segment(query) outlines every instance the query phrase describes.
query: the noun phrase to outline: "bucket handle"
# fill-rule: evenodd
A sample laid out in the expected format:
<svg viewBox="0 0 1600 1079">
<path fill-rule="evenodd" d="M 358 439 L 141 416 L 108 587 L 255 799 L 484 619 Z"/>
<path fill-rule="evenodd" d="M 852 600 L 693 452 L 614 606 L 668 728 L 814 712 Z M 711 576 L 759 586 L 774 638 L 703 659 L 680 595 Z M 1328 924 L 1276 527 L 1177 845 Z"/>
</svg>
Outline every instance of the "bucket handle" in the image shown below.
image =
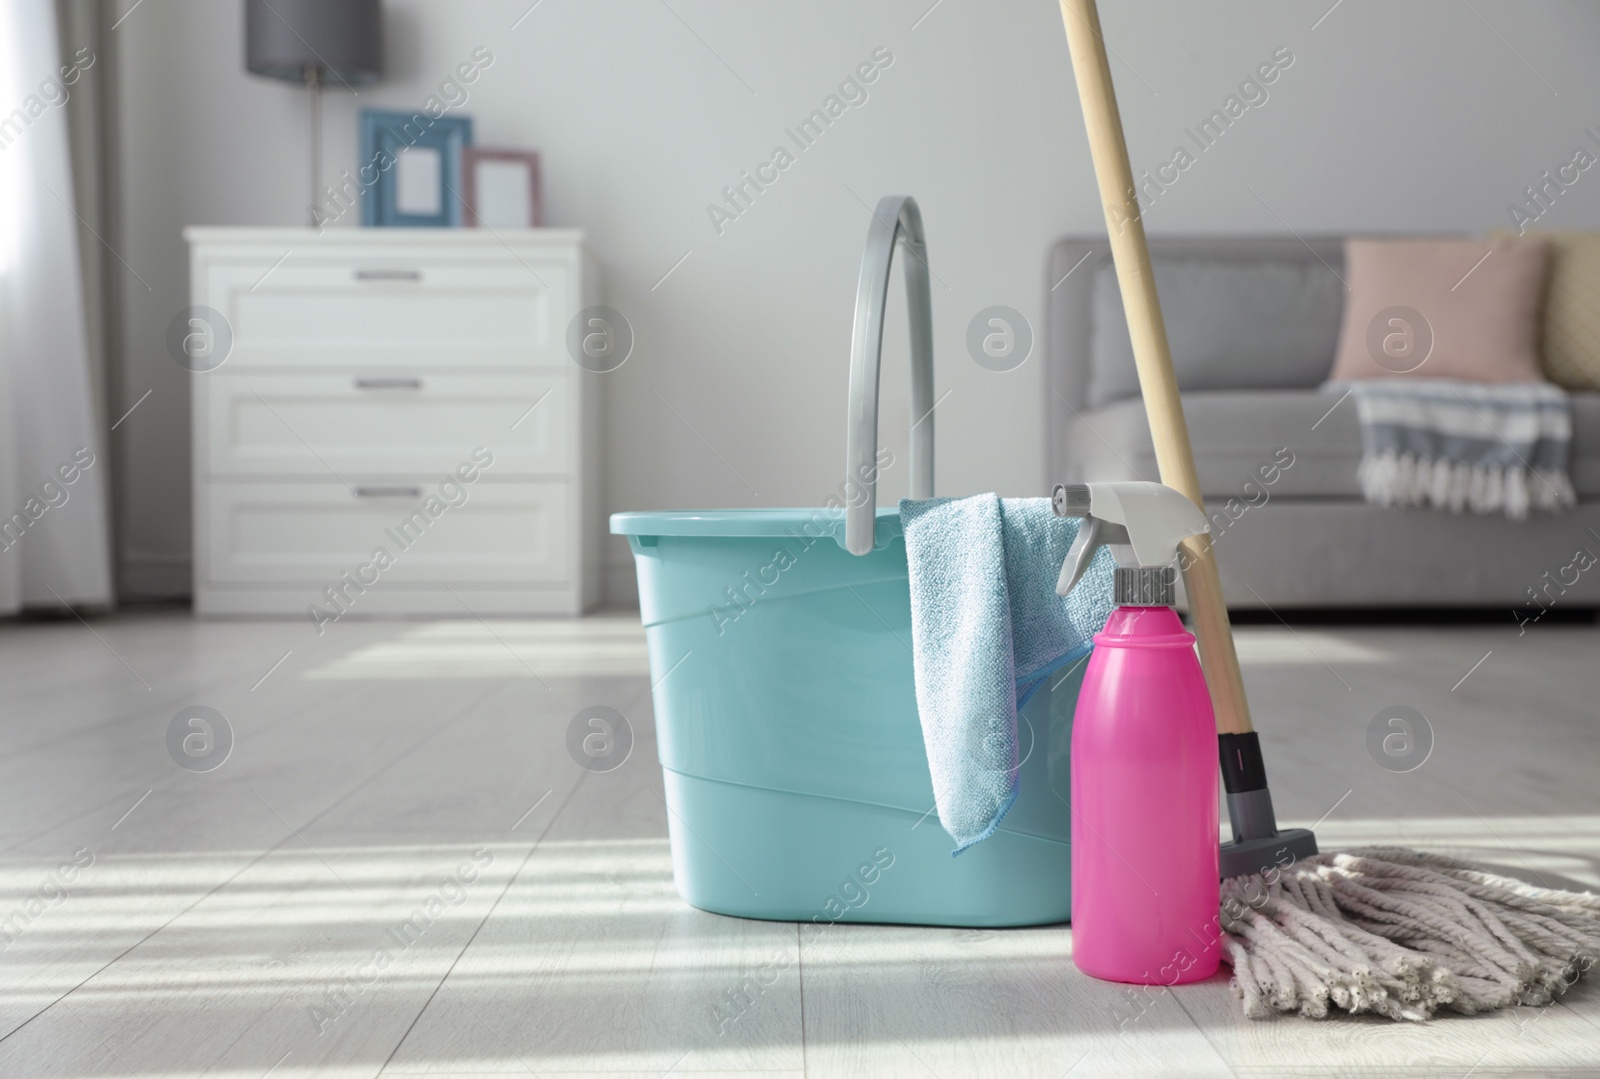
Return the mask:
<svg viewBox="0 0 1600 1079">
<path fill-rule="evenodd" d="M 855 308 L 850 374 L 846 494 L 858 487 L 855 498 L 847 499 L 845 548 L 854 555 L 868 555 L 874 548 L 876 516 L 878 397 L 883 329 L 891 265 L 897 241 L 910 254 L 903 267 L 907 296 L 912 381 L 911 472 L 910 497 L 917 499 L 933 498 L 933 384 L 929 271 L 920 211 L 911 196 L 884 196 L 874 211 L 862 260 Z"/>
</svg>

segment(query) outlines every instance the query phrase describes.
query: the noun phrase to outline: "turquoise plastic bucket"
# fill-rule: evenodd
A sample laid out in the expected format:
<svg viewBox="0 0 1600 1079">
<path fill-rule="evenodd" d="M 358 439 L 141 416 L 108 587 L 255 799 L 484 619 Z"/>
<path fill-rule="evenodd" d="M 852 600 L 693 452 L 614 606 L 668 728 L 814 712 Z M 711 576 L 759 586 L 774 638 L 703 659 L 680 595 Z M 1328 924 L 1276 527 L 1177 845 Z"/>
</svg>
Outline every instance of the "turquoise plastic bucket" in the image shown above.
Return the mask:
<svg viewBox="0 0 1600 1079">
<path fill-rule="evenodd" d="M 1011 926 L 1063 922 L 1070 917 L 1068 746 L 1083 664 L 1034 696 L 1019 717 L 1020 796 L 992 837 L 953 859 L 953 842 L 939 825 L 915 701 L 906 556 L 897 512 L 878 511 L 873 552 L 855 557 L 842 548 L 844 520 L 836 510 L 770 509 L 615 514 L 610 531 L 628 536 L 637 567 L 642 618 L 647 634 L 660 762 L 663 767 L 675 885 L 686 902 L 706 910 L 743 917 L 828 923 L 840 921 L 970 926 Z"/>
</svg>

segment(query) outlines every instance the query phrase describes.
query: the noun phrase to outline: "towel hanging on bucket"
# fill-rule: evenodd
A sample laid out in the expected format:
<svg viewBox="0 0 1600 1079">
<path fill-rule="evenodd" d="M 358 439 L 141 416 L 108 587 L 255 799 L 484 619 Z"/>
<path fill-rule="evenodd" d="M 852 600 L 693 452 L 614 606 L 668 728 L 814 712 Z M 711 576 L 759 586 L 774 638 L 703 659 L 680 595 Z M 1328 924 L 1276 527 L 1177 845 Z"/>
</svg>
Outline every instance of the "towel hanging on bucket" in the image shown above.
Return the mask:
<svg viewBox="0 0 1600 1079">
<path fill-rule="evenodd" d="M 902 500 L 900 510 L 908 560 L 916 696 L 940 822 L 961 851 L 991 835 L 1018 795 L 1017 711 L 1055 670 L 1084 656 L 1112 610 L 1112 562 L 1103 550 L 1069 598 L 1055 595 L 1055 582 L 1079 523 L 1053 514 L 1048 498 L 1003 499 L 987 494 L 958 499 Z"/>
</svg>

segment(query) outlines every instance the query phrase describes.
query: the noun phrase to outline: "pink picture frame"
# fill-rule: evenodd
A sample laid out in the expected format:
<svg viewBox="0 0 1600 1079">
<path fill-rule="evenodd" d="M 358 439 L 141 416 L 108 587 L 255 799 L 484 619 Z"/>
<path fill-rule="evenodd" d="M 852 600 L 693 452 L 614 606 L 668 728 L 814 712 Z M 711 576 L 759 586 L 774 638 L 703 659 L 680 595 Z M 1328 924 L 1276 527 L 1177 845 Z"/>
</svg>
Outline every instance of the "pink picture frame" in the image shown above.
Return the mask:
<svg viewBox="0 0 1600 1079">
<path fill-rule="evenodd" d="M 539 156 L 537 152 L 469 146 L 463 149 L 462 164 L 463 197 L 465 202 L 463 223 L 466 227 L 511 228 L 542 227 L 543 219 Z"/>
</svg>

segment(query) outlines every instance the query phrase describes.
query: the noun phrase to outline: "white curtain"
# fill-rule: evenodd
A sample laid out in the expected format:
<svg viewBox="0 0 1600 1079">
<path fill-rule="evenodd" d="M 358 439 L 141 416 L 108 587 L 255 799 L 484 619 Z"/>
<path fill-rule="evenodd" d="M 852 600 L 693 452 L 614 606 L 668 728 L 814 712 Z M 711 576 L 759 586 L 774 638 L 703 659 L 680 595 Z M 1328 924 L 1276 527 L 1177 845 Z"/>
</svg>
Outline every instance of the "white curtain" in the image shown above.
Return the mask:
<svg viewBox="0 0 1600 1079">
<path fill-rule="evenodd" d="M 92 56 L 61 57 L 53 0 L 0 0 L 0 614 L 34 607 L 107 606 L 112 602 L 107 495 L 110 469 L 94 398 L 65 103 L 83 84 Z"/>
</svg>

